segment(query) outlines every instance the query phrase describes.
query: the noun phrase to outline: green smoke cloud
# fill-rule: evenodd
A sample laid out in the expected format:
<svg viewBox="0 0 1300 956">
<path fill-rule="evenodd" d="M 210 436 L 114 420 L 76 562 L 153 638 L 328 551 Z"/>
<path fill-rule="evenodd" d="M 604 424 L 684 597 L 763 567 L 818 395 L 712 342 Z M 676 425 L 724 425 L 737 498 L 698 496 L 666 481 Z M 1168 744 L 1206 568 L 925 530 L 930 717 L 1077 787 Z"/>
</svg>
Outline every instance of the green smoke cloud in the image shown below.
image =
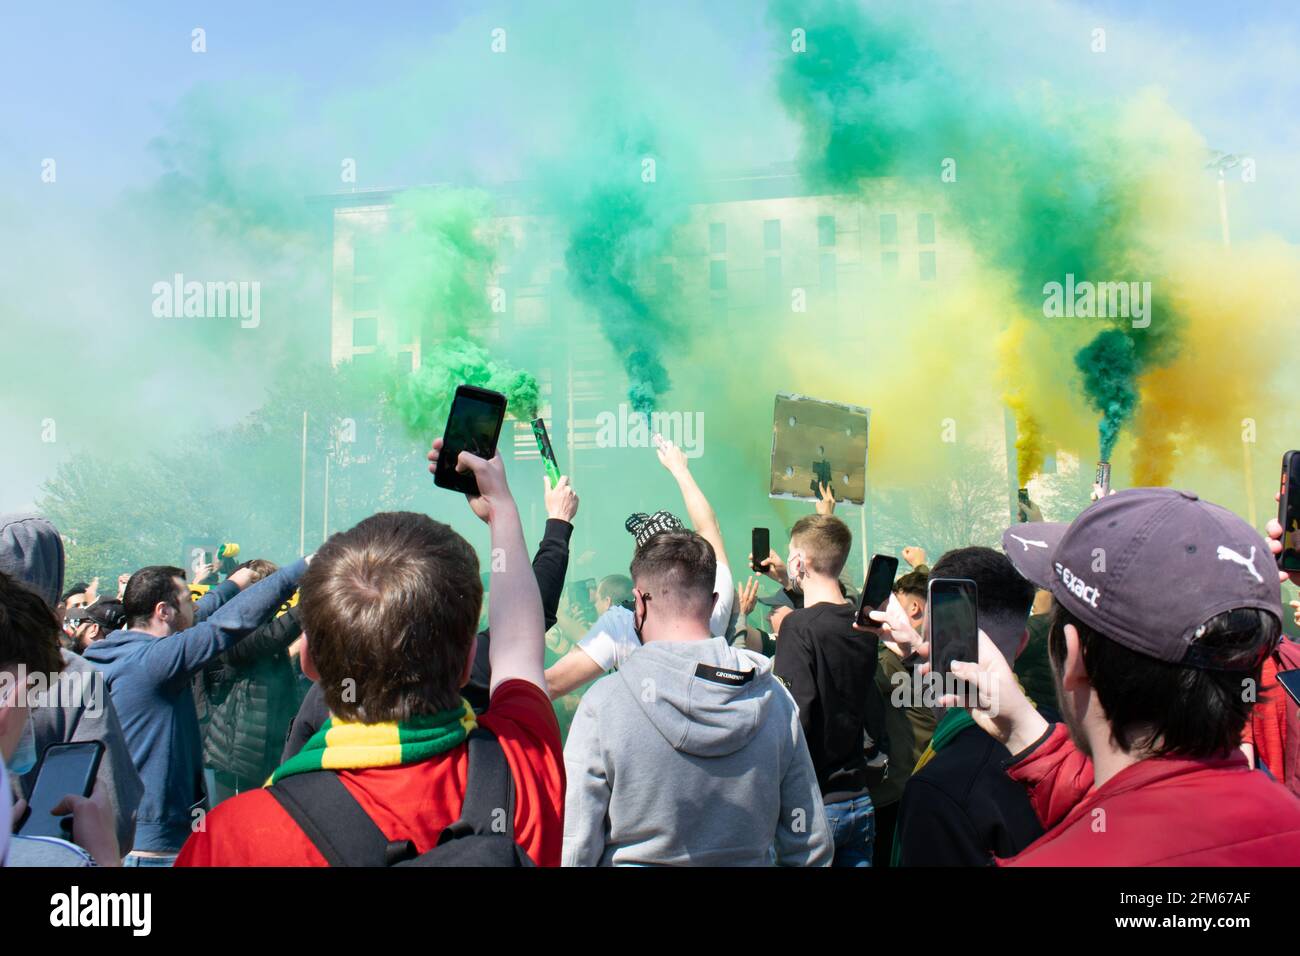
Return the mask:
<svg viewBox="0 0 1300 956">
<path fill-rule="evenodd" d="M 1118 329 L 1110 329 L 1100 333 L 1094 340 L 1075 354 L 1075 363 L 1083 377 L 1083 386 L 1090 405 L 1102 415 L 1099 425 L 1100 456 L 1102 460 L 1109 460 L 1120 429 L 1130 421 L 1138 402 L 1138 394 L 1135 383 L 1141 364 L 1131 338 Z"/>
<path fill-rule="evenodd" d="M 507 410 L 521 420 L 536 417 L 539 395 L 536 379 L 530 374 L 492 360 L 484 348 L 467 339 L 458 337 L 444 340 L 425 356 L 419 369 L 402 379 L 396 388 L 393 398 L 394 405 L 404 424 L 416 435 L 427 436 L 439 433 L 445 423 L 457 385 L 466 384 L 501 392 L 507 396 Z"/>
</svg>

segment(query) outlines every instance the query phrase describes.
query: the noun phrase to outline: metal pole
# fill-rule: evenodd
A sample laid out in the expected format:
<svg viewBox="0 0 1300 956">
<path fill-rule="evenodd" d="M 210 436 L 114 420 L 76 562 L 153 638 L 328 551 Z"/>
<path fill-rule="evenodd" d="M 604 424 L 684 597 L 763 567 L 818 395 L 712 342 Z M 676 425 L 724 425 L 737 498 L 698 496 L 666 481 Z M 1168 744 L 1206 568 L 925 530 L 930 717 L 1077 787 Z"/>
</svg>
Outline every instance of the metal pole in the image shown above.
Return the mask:
<svg viewBox="0 0 1300 956">
<path fill-rule="evenodd" d="M 305 554 L 305 503 L 306 469 L 307 431 L 308 412 L 304 409 L 303 416 L 301 451 L 300 494 L 300 538 L 299 555 Z"/>
<path fill-rule="evenodd" d="M 322 541 L 328 540 L 329 535 L 329 506 L 330 502 L 329 493 L 330 467 L 330 456 L 327 452 L 325 458 L 324 481 L 323 510 L 323 528 Z"/>
</svg>

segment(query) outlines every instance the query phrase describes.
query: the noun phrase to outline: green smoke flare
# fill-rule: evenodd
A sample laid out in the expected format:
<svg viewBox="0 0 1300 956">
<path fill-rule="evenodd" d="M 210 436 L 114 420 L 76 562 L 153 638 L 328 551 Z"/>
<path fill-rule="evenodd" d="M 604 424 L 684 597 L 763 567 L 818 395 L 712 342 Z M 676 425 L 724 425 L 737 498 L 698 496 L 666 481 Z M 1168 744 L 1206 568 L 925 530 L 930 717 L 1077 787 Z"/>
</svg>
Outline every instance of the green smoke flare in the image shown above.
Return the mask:
<svg viewBox="0 0 1300 956">
<path fill-rule="evenodd" d="M 1099 425 L 1100 458 L 1108 461 L 1121 427 L 1131 419 L 1138 401 L 1138 394 L 1135 384 L 1140 364 L 1132 340 L 1118 329 L 1109 329 L 1099 334 L 1095 339 L 1076 354 L 1074 363 L 1083 375 L 1084 389 L 1090 405 L 1102 415 Z"/>
</svg>

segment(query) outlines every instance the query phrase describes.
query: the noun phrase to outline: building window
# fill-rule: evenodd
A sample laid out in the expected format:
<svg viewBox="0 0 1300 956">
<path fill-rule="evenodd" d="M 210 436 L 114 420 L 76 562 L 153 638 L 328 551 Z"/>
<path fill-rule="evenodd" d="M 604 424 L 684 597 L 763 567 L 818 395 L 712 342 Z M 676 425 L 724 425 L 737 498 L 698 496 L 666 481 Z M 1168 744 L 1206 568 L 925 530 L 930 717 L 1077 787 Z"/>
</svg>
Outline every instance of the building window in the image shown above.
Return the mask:
<svg viewBox="0 0 1300 956">
<path fill-rule="evenodd" d="M 919 276 L 921 280 L 929 281 L 936 279 L 936 255 L 934 251 L 923 251 L 919 253 Z"/>
<path fill-rule="evenodd" d="M 782 284 L 782 260 L 778 255 L 765 258 L 765 290 L 768 300 L 781 299 L 783 295 Z"/>
<path fill-rule="evenodd" d="M 880 216 L 879 222 L 880 232 L 880 243 L 883 245 L 896 245 L 898 242 L 898 237 L 897 218 L 895 214 L 885 214 Z"/>
<path fill-rule="evenodd" d="M 719 291 L 727 289 L 727 279 L 726 262 L 721 260 L 714 260 L 710 262 L 710 277 L 709 284 L 711 290 Z"/>
<path fill-rule="evenodd" d="M 353 310 L 359 312 L 367 312 L 376 311 L 379 306 L 378 284 L 371 282 L 356 282 L 353 286 Z"/>
<path fill-rule="evenodd" d="M 716 222 L 710 224 L 709 232 L 710 254 L 726 254 L 726 227 L 725 223 Z"/>
<path fill-rule="evenodd" d="M 824 247 L 834 246 L 836 242 L 835 218 L 832 216 L 820 216 L 817 218 L 818 240 L 819 246 Z"/>
<path fill-rule="evenodd" d="M 376 245 L 373 240 L 363 238 L 355 241 L 353 245 L 353 277 L 366 277 L 375 275 L 376 256 Z"/>
<path fill-rule="evenodd" d="M 765 220 L 763 224 L 764 244 L 765 251 L 779 251 L 781 248 L 781 225 L 780 220 Z"/>
<path fill-rule="evenodd" d="M 835 293 L 837 286 L 837 261 L 834 253 L 822 253 L 819 257 L 820 284 L 823 291 L 829 293 Z"/>
<path fill-rule="evenodd" d="M 926 214 L 919 214 L 917 220 L 917 243 L 923 245 L 935 244 L 935 226 L 933 214 L 924 213 Z"/>
<path fill-rule="evenodd" d="M 882 251 L 881 256 L 881 268 L 884 275 L 892 277 L 898 275 L 899 263 L 899 255 L 897 251 Z"/>
<path fill-rule="evenodd" d="M 357 317 L 353 318 L 352 344 L 354 348 L 365 347 L 372 347 L 378 345 L 378 317 Z"/>
</svg>

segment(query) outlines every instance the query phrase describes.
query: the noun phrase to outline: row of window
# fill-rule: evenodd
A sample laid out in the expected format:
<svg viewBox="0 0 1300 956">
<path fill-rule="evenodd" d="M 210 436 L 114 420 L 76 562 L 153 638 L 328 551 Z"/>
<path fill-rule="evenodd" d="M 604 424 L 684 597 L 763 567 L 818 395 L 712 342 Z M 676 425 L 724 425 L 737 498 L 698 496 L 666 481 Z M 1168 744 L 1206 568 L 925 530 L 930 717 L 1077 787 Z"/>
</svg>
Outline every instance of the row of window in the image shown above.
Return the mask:
<svg viewBox="0 0 1300 956">
<path fill-rule="evenodd" d="M 898 245 L 898 216 L 891 213 L 879 215 L 879 233 L 881 245 Z M 771 219 L 763 221 L 763 245 L 766 252 L 781 251 L 781 219 Z M 726 223 L 714 222 L 709 224 L 709 247 L 711 255 L 725 255 L 727 251 L 727 238 Z M 817 216 L 818 245 L 822 247 L 832 247 L 836 245 L 836 228 L 834 215 Z M 934 216 L 928 212 L 917 215 L 917 245 L 932 245 L 936 242 Z"/>
</svg>

